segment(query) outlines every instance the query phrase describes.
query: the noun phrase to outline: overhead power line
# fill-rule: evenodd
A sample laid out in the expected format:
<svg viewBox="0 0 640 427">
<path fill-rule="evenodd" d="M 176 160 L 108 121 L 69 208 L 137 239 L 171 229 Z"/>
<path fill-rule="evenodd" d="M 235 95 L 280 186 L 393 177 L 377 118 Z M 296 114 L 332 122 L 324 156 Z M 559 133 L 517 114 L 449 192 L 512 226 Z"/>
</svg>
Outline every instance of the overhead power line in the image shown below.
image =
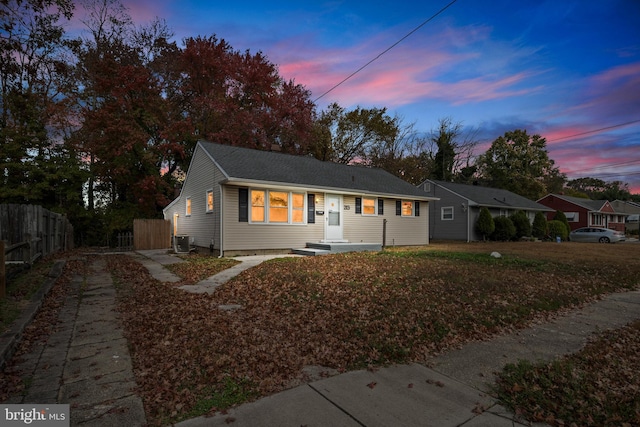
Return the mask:
<svg viewBox="0 0 640 427">
<path fill-rule="evenodd" d="M 562 140 L 576 137 L 599 132 L 601 131 L 608 130 L 625 126 L 632 124 L 639 123 L 640 119 L 635 120 L 628 122 L 619 124 L 601 128 L 589 131 L 582 132 L 580 133 L 562 137 L 547 141 L 548 142 L 554 142 Z"/>
<path fill-rule="evenodd" d="M 576 173 L 581 172 L 592 171 L 596 169 L 604 169 L 613 167 L 633 165 L 637 164 L 640 165 L 640 159 L 635 159 L 637 160 L 634 160 L 618 163 L 605 164 L 582 169 L 572 170 L 571 173 Z"/>
<path fill-rule="evenodd" d="M 362 66 L 319 96 L 313 101 L 314 103 L 350 79 L 396 46 L 409 37 L 418 30 L 443 12 L 458 0 L 453 0 L 429 18 L 416 27 L 411 31 L 403 37 Z"/>
</svg>

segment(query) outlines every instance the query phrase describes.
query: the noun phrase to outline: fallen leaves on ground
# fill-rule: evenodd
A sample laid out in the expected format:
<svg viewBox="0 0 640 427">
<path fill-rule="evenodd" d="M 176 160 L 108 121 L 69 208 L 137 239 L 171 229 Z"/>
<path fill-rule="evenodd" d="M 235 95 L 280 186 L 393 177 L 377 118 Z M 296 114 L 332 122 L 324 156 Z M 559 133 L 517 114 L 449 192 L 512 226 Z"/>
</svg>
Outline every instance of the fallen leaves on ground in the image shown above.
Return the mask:
<svg viewBox="0 0 640 427">
<path fill-rule="evenodd" d="M 195 283 L 205 279 L 218 273 L 239 263 L 239 261 L 229 258 L 224 258 L 218 259 L 210 256 L 195 254 L 191 254 L 182 257 L 186 262 L 167 265 L 166 267 L 175 274 L 188 282 Z"/>
<path fill-rule="evenodd" d="M 499 377 L 496 390 L 499 396 L 509 407 L 529 420 L 537 422 L 544 422 L 556 426 L 572 425 L 589 426 L 640 426 L 640 331 L 640 320 L 617 330 L 604 332 L 591 339 L 584 349 L 577 353 L 550 363 L 533 364 L 526 362 L 508 365 Z"/>
<path fill-rule="evenodd" d="M 22 356 L 31 351 L 35 346 L 44 345 L 49 337 L 59 326 L 58 315 L 69 292 L 69 283 L 75 274 L 84 274 L 85 264 L 83 260 L 78 258 L 76 252 L 69 251 L 64 253 L 57 253 L 39 262 L 45 265 L 53 265 L 53 261 L 68 258 L 62 273 L 43 300 L 40 308 L 33 319 L 25 328 L 21 335 L 19 343 L 11 359 L 7 361 L 7 365 L 0 372 L 0 403 L 14 395 L 22 393 L 25 388 L 25 379 L 31 376 L 32 372 L 23 372 L 17 367 L 21 361 Z M 43 273 L 34 268 L 34 270 L 24 272 L 25 277 L 31 280 L 40 280 L 43 285 L 45 281 L 41 276 L 47 276 L 47 272 Z M 29 277 L 35 273 L 37 277 Z"/>
<path fill-rule="evenodd" d="M 342 371 L 399 362 L 423 361 L 438 353 L 470 341 L 486 339 L 495 334 L 521 327 L 621 288 L 637 286 L 638 266 L 617 246 L 538 243 L 438 245 L 420 250 L 345 254 L 317 257 L 275 259 L 248 270 L 215 291 L 214 295 L 192 294 L 152 279 L 145 268 L 127 256 L 109 256 L 109 266 L 120 286 L 120 307 L 133 357 L 135 372 L 150 423 L 159 424 L 177 420 L 285 389 L 301 379 L 303 368 L 310 365 L 324 366 Z M 618 256 L 595 256 L 594 251 L 617 251 Z M 241 309 L 230 311 L 217 309 L 222 305 L 240 305 Z M 490 258 L 489 254 L 497 249 L 504 255 L 499 259 Z M 477 253 L 470 258 L 446 255 L 456 253 Z M 434 255 L 434 249 L 445 253 Z"/>
</svg>

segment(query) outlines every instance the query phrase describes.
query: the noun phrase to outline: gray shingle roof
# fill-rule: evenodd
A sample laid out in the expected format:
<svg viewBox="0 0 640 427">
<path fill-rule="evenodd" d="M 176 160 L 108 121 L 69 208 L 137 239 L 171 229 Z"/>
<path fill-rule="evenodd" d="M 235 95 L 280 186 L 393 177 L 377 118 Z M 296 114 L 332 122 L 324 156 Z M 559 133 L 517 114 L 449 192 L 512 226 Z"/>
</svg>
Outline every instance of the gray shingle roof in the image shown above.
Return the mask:
<svg viewBox="0 0 640 427">
<path fill-rule="evenodd" d="M 520 209 L 544 211 L 551 211 L 551 209 L 543 205 L 519 195 L 506 190 L 481 186 L 447 182 L 444 181 L 430 180 L 435 184 L 451 191 L 465 198 L 479 206 L 507 208 L 510 209 Z"/>
<path fill-rule="evenodd" d="M 323 162 L 312 157 L 298 156 L 275 152 L 264 151 L 218 144 L 204 141 L 199 141 L 201 146 L 213 159 L 227 176 L 230 182 L 246 180 L 273 183 L 291 184 L 295 186 L 328 189 L 384 195 L 405 196 L 422 199 L 432 199 L 424 191 L 393 175 L 381 169 L 350 165 L 346 165 L 329 162 Z"/>
</svg>

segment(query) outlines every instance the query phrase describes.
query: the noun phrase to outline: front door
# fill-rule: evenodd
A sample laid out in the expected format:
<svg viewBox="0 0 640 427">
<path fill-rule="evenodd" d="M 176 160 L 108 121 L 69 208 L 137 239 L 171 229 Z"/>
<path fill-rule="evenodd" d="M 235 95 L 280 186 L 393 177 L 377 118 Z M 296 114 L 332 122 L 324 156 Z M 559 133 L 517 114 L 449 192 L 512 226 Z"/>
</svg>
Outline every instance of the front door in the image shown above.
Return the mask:
<svg viewBox="0 0 640 427">
<path fill-rule="evenodd" d="M 325 201 L 326 218 L 325 239 L 327 241 L 341 241 L 343 238 L 343 229 L 342 206 L 342 196 L 338 195 L 327 194 Z"/>
</svg>

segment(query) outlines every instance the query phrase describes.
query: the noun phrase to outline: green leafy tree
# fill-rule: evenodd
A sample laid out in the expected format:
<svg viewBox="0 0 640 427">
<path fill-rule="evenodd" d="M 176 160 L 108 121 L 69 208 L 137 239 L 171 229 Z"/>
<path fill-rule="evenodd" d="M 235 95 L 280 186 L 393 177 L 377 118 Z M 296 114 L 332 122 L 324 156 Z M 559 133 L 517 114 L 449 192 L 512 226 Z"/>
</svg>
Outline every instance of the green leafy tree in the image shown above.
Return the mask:
<svg viewBox="0 0 640 427">
<path fill-rule="evenodd" d="M 516 228 L 511 220 L 507 217 L 501 217 L 494 218 L 495 225 L 495 229 L 491 236 L 492 240 L 503 241 L 509 241 L 515 238 L 516 234 Z"/>
<path fill-rule="evenodd" d="M 439 127 L 437 132 L 431 137 L 431 141 L 436 145 L 437 151 L 434 157 L 433 167 L 430 178 L 449 182 L 453 180 L 454 166 L 456 155 L 456 139 L 460 134 L 462 125 L 459 123 L 454 123 L 448 118 L 439 120 Z"/>
<path fill-rule="evenodd" d="M 478 233 L 482 235 L 483 239 L 484 240 L 494 232 L 495 228 L 495 222 L 489 211 L 487 207 L 481 207 L 478 218 L 476 222 L 476 229 Z"/>
<path fill-rule="evenodd" d="M 464 137 L 462 123 L 458 122 L 454 122 L 451 118 L 441 118 L 439 122 L 437 130 L 431 133 L 430 140 L 436 150 L 433 160 L 429 178 L 437 180 L 466 183 L 470 181 L 476 170 L 475 166 L 471 164 L 472 154 L 477 144 L 472 133 Z"/>
<path fill-rule="evenodd" d="M 558 191 L 563 187 L 559 184 L 567 180 L 549 157 L 546 148 L 546 140 L 539 135 L 528 135 L 526 131 L 516 130 L 505 134 L 494 141 L 489 149 L 479 157 L 477 164 L 479 177 L 493 187 L 505 189 L 533 200 L 537 199 L 550 192 Z"/>
<path fill-rule="evenodd" d="M 596 178 L 585 177 L 568 181 L 566 187 L 577 192 L 585 195 L 585 197 L 594 200 L 607 200 L 611 201 L 616 200 L 628 200 L 632 198 L 627 184 L 620 181 L 607 182 Z"/>
<path fill-rule="evenodd" d="M 547 220 L 545 216 L 542 212 L 536 212 L 533 223 L 532 228 L 532 236 L 538 239 L 542 239 L 546 237 L 548 233 Z"/>
<path fill-rule="evenodd" d="M 73 172 L 78 166 L 74 158 L 66 157 L 72 154 L 60 148 L 64 138 L 65 100 L 60 95 L 62 88 L 69 84 L 69 70 L 68 59 L 71 43 L 65 36 L 64 24 L 71 19 L 74 7 L 73 2 L 66 0 L 6 0 L 0 8 L 1 27 L 0 44 L 0 160 L 0 199 L 4 202 L 40 204 L 48 208 L 77 202 L 77 198 L 67 199 L 68 194 L 75 195 L 81 186 L 75 179 Z"/>
<path fill-rule="evenodd" d="M 514 226 L 516 231 L 515 238 L 518 239 L 525 237 L 530 237 L 532 232 L 532 228 L 531 223 L 525 212 L 520 210 L 513 214 L 509 217 L 512 222 Z"/>
</svg>

